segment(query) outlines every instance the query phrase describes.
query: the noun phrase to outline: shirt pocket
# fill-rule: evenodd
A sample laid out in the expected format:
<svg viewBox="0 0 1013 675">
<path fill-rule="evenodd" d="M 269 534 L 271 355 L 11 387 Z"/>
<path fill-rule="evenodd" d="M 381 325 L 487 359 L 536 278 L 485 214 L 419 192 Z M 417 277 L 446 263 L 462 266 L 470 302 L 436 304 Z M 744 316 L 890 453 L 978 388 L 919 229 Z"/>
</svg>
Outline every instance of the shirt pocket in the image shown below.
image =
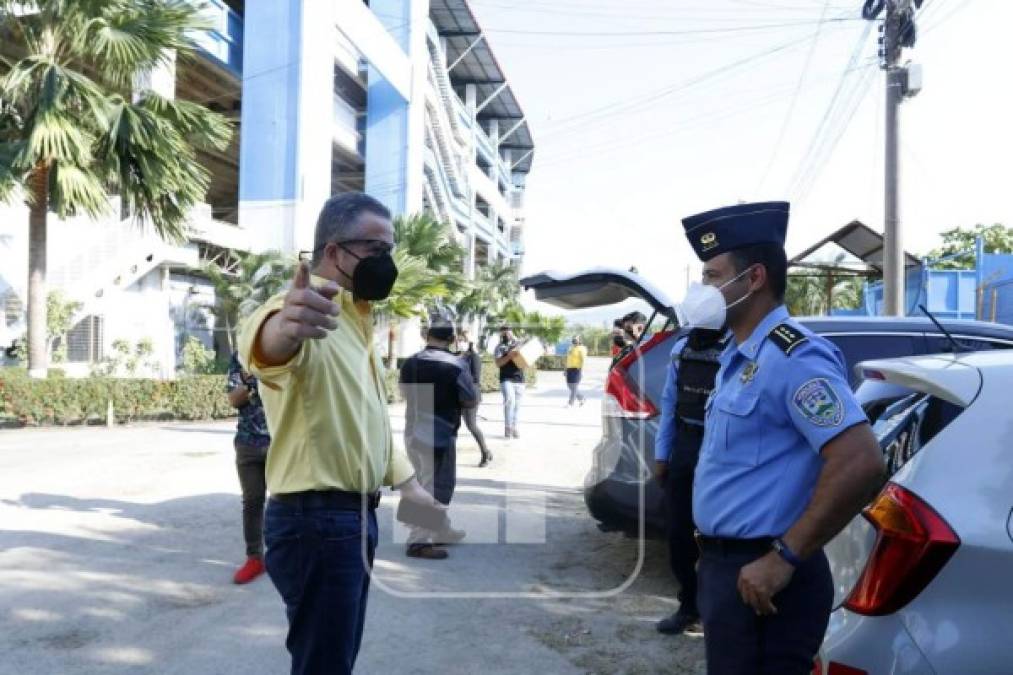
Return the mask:
<svg viewBox="0 0 1013 675">
<path fill-rule="evenodd" d="M 763 438 L 763 432 L 759 413 L 756 409 L 758 402 L 758 396 L 754 394 L 742 394 L 731 398 L 713 401 L 712 417 L 717 424 L 716 439 L 721 445 L 715 449 L 714 459 L 721 464 L 752 467 L 758 464 Z"/>
</svg>

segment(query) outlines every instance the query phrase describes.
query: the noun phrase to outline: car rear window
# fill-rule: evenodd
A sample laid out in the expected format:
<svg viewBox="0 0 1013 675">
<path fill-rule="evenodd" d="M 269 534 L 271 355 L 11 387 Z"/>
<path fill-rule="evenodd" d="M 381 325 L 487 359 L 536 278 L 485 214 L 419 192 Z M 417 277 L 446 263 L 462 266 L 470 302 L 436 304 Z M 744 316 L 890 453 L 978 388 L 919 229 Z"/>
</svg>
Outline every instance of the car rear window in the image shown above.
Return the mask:
<svg viewBox="0 0 1013 675">
<path fill-rule="evenodd" d="M 1000 341 L 983 338 L 960 336 L 956 336 L 955 339 L 961 348 L 968 351 L 987 351 L 997 349 L 1008 349 L 1013 348 L 1013 343 L 1008 343 Z M 939 335 L 930 335 L 925 336 L 928 344 L 928 353 L 952 353 L 954 349 L 953 345 L 947 337 Z"/>
<path fill-rule="evenodd" d="M 887 399 L 877 398 L 863 404 L 883 453 L 889 475 L 893 475 L 917 454 L 937 435 L 957 418 L 964 408 L 934 396 L 910 390 L 904 390 Z"/>
<path fill-rule="evenodd" d="M 867 333 L 855 333 L 844 335 L 829 334 L 825 336 L 839 347 L 843 354 L 850 380 L 850 384 L 854 387 L 860 383 L 860 377 L 854 373 L 854 367 L 857 363 L 868 360 L 901 357 L 919 354 L 924 352 L 924 342 L 920 336 Z"/>
</svg>

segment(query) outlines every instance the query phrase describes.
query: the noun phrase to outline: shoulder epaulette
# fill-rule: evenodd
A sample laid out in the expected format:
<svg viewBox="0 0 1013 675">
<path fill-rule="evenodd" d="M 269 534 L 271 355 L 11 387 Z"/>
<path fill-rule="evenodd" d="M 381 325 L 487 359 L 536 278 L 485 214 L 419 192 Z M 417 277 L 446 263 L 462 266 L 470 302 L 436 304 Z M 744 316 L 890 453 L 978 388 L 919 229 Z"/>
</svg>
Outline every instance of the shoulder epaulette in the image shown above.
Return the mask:
<svg viewBox="0 0 1013 675">
<path fill-rule="evenodd" d="M 773 343 L 777 345 L 788 357 L 795 348 L 809 340 L 808 336 L 803 334 L 788 323 L 783 323 L 778 325 L 769 333 L 769 337 Z"/>
</svg>

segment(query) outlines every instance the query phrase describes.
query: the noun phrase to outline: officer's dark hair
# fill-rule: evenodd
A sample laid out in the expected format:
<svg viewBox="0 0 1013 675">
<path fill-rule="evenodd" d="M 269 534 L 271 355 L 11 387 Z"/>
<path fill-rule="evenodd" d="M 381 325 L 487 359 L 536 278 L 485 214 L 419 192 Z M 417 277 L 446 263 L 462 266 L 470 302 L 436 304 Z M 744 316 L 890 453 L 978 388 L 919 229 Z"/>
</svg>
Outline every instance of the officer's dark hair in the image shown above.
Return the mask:
<svg viewBox="0 0 1013 675">
<path fill-rule="evenodd" d="M 616 328 L 622 328 L 624 323 L 624 318 L 617 318 L 613 323 L 613 327 Z"/>
<path fill-rule="evenodd" d="M 777 244 L 769 243 L 762 243 L 749 246 L 731 251 L 730 255 L 736 274 L 741 273 L 752 265 L 760 264 L 766 268 L 769 288 L 777 301 L 783 301 L 785 294 L 787 282 L 787 258 L 783 247 Z"/>
<path fill-rule="evenodd" d="M 322 259 L 324 250 L 328 243 L 355 238 L 355 233 L 353 229 L 359 217 L 366 211 L 387 219 L 391 219 L 391 212 L 381 202 L 366 194 L 359 192 L 349 192 L 333 196 L 326 201 L 319 214 L 314 237 L 314 248 L 312 256 L 312 266 L 318 265 Z"/>
</svg>

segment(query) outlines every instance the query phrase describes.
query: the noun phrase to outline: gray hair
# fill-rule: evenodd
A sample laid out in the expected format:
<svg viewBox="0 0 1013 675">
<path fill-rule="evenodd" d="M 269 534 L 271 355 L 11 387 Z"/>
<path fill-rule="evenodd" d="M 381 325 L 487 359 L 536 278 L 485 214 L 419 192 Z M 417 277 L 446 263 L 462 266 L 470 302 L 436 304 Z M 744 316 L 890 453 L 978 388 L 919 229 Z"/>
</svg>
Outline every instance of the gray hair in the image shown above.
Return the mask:
<svg viewBox="0 0 1013 675">
<path fill-rule="evenodd" d="M 354 227 L 362 213 L 370 212 L 387 219 L 392 218 L 389 209 L 376 199 L 366 194 L 358 192 L 350 192 L 330 197 L 325 203 L 319 215 L 315 230 L 314 247 L 312 254 L 312 265 L 316 266 L 321 261 L 326 244 L 354 238 Z"/>
</svg>

